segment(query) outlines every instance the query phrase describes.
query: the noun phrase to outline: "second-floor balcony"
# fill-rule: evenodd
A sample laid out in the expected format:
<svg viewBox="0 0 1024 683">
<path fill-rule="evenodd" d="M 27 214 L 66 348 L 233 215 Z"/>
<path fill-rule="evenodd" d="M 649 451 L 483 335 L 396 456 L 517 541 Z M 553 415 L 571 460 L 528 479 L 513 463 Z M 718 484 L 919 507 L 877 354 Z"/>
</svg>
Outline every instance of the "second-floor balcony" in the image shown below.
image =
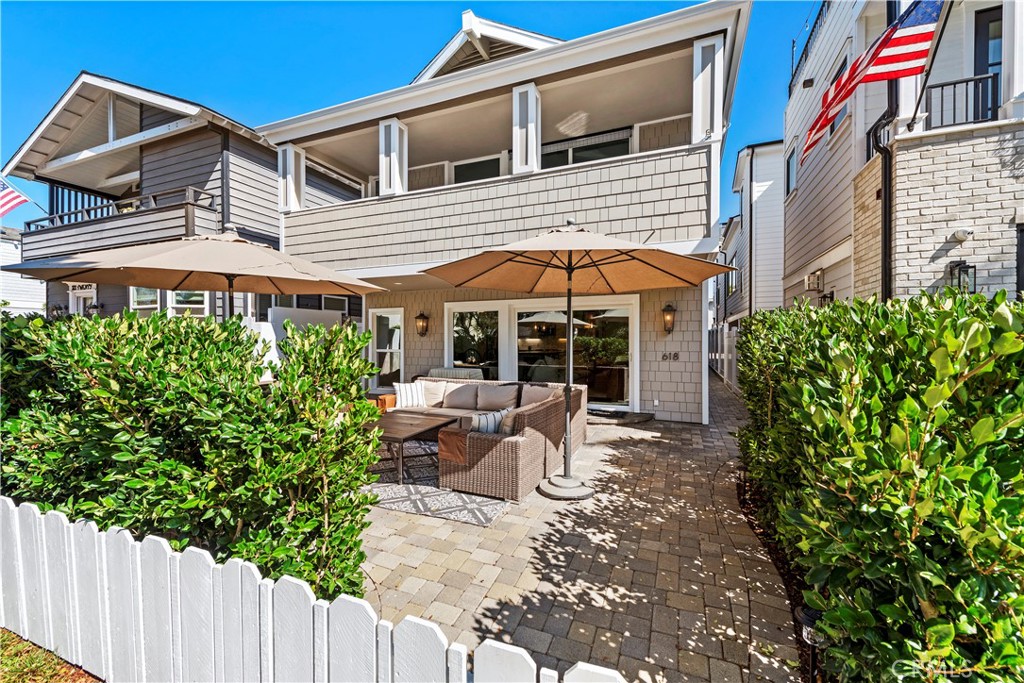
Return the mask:
<svg viewBox="0 0 1024 683">
<path fill-rule="evenodd" d="M 27 260 L 51 257 L 101 249 L 174 239 L 199 234 L 218 233 L 220 220 L 216 197 L 209 192 L 191 186 L 123 200 L 83 207 L 27 222 L 22 238 L 22 258 Z"/>
<path fill-rule="evenodd" d="M 992 121 L 998 119 L 1001 100 L 1000 95 L 1000 74 L 994 73 L 929 85 L 925 92 L 924 109 L 927 113 L 926 126 L 930 129 Z"/>
<path fill-rule="evenodd" d="M 521 174 L 474 181 L 296 211 L 285 216 L 285 251 L 340 270 L 358 270 L 447 261 L 467 255 L 482 248 L 510 242 L 562 224 L 570 217 L 589 228 L 639 242 L 663 243 L 700 241 L 709 235 L 714 143 L 701 143 L 625 155 Z"/>
</svg>

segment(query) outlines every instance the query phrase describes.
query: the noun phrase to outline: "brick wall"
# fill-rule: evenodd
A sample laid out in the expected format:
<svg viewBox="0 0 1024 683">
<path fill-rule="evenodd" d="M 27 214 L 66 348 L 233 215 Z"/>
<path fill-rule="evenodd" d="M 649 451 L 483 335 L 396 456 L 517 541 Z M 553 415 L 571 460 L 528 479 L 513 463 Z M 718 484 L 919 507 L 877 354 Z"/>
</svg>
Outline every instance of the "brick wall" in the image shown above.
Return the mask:
<svg viewBox="0 0 1024 683">
<path fill-rule="evenodd" d="M 474 253 L 480 249 L 529 237 L 564 224 L 569 217 L 590 229 L 639 242 L 656 243 L 699 239 L 709 234 L 710 146 L 702 145 L 679 150 L 653 152 L 584 165 L 552 169 L 522 177 L 506 177 L 485 182 L 452 186 L 394 197 L 374 198 L 296 212 L 285 217 L 286 252 L 341 270 L 378 266 L 454 260 Z"/>
<path fill-rule="evenodd" d="M 864 298 L 881 293 L 881 202 L 877 194 L 881 186 L 881 159 L 877 154 L 858 174 L 854 179 L 853 256 L 853 296 Z"/>
<path fill-rule="evenodd" d="M 640 294 L 640 339 L 639 360 L 640 410 L 654 413 L 658 419 L 688 422 L 701 422 L 703 356 L 701 352 L 701 287 L 645 291 Z M 366 296 L 366 309 L 403 307 L 404 317 L 404 367 L 406 380 L 435 368 L 444 366 L 444 302 L 536 298 L 525 294 L 495 290 L 449 288 L 375 293 Z M 666 302 L 672 302 L 677 309 L 675 331 L 669 336 L 664 331 L 661 310 Z M 430 317 L 429 333 L 421 338 L 415 332 L 415 318 L 422 311 Z M 663 354 L 679 354 L 679 359 L 663 359 Z M 579 297 L 577 306 L 583 307 L 587 298 Z M 656 398 L 659 402 L 658 408 L 653 405 Z"/>
<path fill-rule="evenodd" d="M 923 289 L 933 291 L 947 285 L 949 261 L 962 259 L 977 267 L 977 290 L 989 293 L 1005 288 L 1011 291 L 1016 287 L 1017 238 L 1015 220 L 1018 211 L 1024 211 L 1024 124 L 1015 123 L 901 140 L 895 142 L 894 291 L 895 296 L 910 296 Z M 959 229 L 975 230 L 973 237 L 961 244 L 952 235 Z"/>
<path fill-rule="evenodd" d="M 691 144 L 691 126 L 692 118 L 684 117 L 639 126 L 637 148 L 639 152 L 644 152 Z"/>
</svg>

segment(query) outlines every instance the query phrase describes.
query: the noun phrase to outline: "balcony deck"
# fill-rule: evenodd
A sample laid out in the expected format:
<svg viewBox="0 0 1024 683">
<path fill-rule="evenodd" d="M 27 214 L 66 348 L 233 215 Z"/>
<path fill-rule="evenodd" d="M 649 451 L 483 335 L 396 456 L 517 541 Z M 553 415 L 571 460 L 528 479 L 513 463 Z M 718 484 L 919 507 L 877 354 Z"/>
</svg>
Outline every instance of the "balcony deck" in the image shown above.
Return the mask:
<svg viewBox="0 0 1024 683">
<path fill-rule="evenodd" d="M 28 222 L 22 237 L 22 259 L 31 260 L 95 250 L 168 240 L 199 234 L 212 234 L 218 232 L 220 219 L 216 206 L 216 198 L 210 193 L 194 188 L 181 188 L 160 193 L 71 211 Z"/>
<path fill-rule="evenodd" d="M 586 227 L 640 242 L 671 242 L 701 239 L 710 233 L 710 203 L 712 144 L 699 144 L 635 154 L 532 173 L 416 191 L 389 197 L 376 197 L 294 212 L 285 216 L 285 243 L 287 252 L 341 270 L 452 260 L 483 248 L 525 238 L 541 230 L 561 225 L 570 217 Z"/>
</svg>

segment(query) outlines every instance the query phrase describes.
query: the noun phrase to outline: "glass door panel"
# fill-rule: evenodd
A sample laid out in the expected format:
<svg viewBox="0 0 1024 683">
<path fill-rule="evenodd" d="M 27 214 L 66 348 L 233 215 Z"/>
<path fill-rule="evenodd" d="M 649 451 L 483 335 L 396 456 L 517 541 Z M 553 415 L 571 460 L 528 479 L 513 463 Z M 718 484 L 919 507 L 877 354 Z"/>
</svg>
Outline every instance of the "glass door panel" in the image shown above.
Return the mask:
<svg viewBox="0 0 1024 683">
<path fill-rule="evenodd" d="M 391 386 L 401 381 L 402 353 L 402 311 L 388 311 L 374 314 L 372 319 L 374 342 L 374 360 L 380 369 L 377 379 L 377 385 L 382 387 Z"/>
<path fill-rule="evenodd" d="M 477 368 L 481 370 L 485 380 L 498 380 L 500 342 L 499 335 L 499 315 L 497 311 L 464 311 L 454 313 L 452 321 L 452 367 Z"/>
<path fill-rule="evenodd" d="M 574 346 L 573 382 L 588 385 L 588 400 L 593 403 L 629 406 L 629 330 L 630 316 L 629 309 L 584 309 L 573 311 Z M 564 383 L 566 370 L 566 337 L 567 321 L 565 311 L 522 311 L 517 314 L 517 380 L 524 381 Z"/>
</svg>

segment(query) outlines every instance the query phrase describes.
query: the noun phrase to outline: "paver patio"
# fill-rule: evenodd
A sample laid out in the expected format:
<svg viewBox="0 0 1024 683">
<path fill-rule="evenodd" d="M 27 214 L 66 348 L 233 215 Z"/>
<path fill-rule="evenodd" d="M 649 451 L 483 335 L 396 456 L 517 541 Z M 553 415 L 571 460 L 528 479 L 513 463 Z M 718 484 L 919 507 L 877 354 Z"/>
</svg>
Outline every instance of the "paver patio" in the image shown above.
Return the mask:
<svg viewBox="0 0 1024 683">
<path fill-rule="evenodd" d="M 744 420 L 743 406 L 716 378 L 711 380 L 711 424 L 706 427 L 659 422 L 630 426 L 589 426 L 588 441 L 574 461 L 574 469 L 597 489 L 596 497 L 582 503 L 550 501 L 534 493 L 488 528 L 375 508 L 365 535 L 367 598 L 385 618 L 396 622 L 410 614 L 439 622 L 449 639 L 473 649 L 485 638 L 495 638 L 527 648 L 539 664 L 563 671 L 579 660 L 618 668 L 627 679 L 647 681 L 796 681 L 800 677 L 785 663 L 796 659 L 790 608 L 779 575 L 739 511 L 736 493 L 738 466 L 736 442 L 730 435 Z"/>
</svg>

